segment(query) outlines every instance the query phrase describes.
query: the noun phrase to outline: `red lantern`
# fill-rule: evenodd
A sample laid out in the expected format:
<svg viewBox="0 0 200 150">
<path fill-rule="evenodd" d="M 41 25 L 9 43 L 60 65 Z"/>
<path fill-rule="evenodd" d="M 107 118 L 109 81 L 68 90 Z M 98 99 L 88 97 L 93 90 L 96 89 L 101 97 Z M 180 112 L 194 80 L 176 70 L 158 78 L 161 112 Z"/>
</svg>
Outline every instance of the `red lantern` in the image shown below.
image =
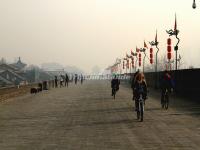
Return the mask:
<svg viewBox="0 0 200 150">
<path fill-rule="evenodd" d="M 171 53 L 167 53 L 167 57 L 170 61 L 171 57 Z"/>
<path fill-rule="evenodd" d="M 167 58 L 170 60 L 172 56 L 171 51 L 172 50 L 171 45 L 171 39 L 169 37 L 167 40 Z"/>
<path fill-rule="evenodd" d="M 150 53 L 153 53 L 153 48 L 150 48 Z"/>
<path fill-rule="evenodd" d="M 167 40 L 167 45 L 171 45 L 171 39 L 169 37 Z"/>
<path fill-rule="evenodd" d="M 139 66 L 141 66 L 141 53 L 139 53 Z"/>
<path fill-rule="evenodd" d="M 150 48 L 150 63 L 153 64 L 153 48 Z"/>
<path fill-rule="evenodd" d="M 171 50 L 171 45 L 168 45 L 167 48 L 167 50 L 170 54 Z"/>
<path fill-rule="evenodd" d="M 153 59 L 153 55 L 154 54 L 150 53 L 150 59 Z"/>
</svg>

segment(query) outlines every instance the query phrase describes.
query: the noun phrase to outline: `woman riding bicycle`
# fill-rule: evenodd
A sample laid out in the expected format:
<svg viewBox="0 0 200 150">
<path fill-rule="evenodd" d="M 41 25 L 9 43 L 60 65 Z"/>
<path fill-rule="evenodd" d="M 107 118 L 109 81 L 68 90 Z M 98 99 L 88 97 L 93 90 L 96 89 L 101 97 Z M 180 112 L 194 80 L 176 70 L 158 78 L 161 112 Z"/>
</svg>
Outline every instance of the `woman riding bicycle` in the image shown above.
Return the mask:
<svg viewBox="0 0 200 150">
<path fill-rule="evenodd" d="M 136 112 L 139 104 L 140 93 L 141 95 L 142 93 L 142 97 L 145 101 L 147 98 L 147 86 L 144 74 L 142 73 L 138 73 L 137 77 L 136 75 L 136 80 L 134 84 L 135 85 L 134 88 L 135 94 L 134 92 L 135 96 L 135 104 Z"/>
</svg>

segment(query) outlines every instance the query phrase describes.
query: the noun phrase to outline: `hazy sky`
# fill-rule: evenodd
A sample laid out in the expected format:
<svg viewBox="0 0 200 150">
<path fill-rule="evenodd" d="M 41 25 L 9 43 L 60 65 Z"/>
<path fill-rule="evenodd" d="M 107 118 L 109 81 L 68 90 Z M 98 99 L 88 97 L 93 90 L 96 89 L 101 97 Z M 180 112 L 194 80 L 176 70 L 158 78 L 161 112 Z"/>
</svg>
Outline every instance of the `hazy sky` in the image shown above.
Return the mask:
<svg viewBox="0 0 200 150">
<path fill-rule="evenodd" d="M 164 30 L 173 28 L 174 24 L 174 20 L 175 12 L 177 15 L 177 21 L 181 39 L 179 51 L 186 64 L 200 67 L 200 46 L 199 42 L 200 32 L 200 1 L 197 1 L 197 9 L 192 9 L 192 0 L 0 0 L 0 51 L 1 57 L 6 57 L 10 62 L 20 55 L 27 64 L 35 64 L 39 65 L 44 62 L 57 62 L 64 65 L 74 65 L 79 67 L 86 71 L 90 71 L 93 66 L 97 65 L 104 68 L 114 63 L 116 57 L 124 57 L 126 52 L 130 52 L 130 49 L 135 49 L 136 45 L 142 48 L 144 40 L 149 41 L 154 39 L 156 28 L 158 31 L 158 39 L 160 42 L 161 53 L 166 53 L 166 40 L 168 36 Z"/>
</svg>

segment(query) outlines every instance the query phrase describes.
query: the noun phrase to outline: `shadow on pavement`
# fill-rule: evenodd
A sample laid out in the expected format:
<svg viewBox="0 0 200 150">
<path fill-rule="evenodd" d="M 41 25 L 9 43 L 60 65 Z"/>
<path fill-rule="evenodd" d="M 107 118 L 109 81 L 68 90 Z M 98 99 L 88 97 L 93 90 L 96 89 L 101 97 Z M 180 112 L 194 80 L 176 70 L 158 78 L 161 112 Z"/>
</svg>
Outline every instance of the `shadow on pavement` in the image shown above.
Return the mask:
<svg viewBox="0 0 200 150">
<path fill-rule="evenodd" d="M 103 113 L 112 113 L 123 112 L 127 112 L 132 111 L 131 107 L 123 107 L 121 108 L 106 109 L 99 109 L 87 110 L 81 111 L 79 112 L 88 113 L 98 113 L 96 112 Z"/>
</svg>

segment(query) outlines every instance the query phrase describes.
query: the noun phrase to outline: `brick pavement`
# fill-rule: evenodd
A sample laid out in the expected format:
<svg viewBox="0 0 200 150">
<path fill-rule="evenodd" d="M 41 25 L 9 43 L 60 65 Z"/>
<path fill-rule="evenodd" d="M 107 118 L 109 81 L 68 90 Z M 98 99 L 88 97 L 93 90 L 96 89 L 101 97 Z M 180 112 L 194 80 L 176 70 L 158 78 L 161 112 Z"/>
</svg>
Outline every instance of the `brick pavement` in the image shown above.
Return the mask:
<svg viewBox="0 0 200 150">
<path fill-rule="evenodd" d="M 170 108 L 166 111 L 160 109 L 160 105 L 155 96 L 150 95 L 146 105 L 145 117 L 142 123 L 137 121 L 135 113 L 132 108 L 133 104 L 131 100 L 131 93 L 130 89 L 121 86 L 115 100 L 111 98 L 110 84 L 105 81 L 88 81 L 81 85 L 70 85 L 69 88 L 61 88 L 53 89 L 49 91 L 45 91 L 36 95 L 26 95 L 0 104 L 0 150 L 86 150 L 132 150 L 136 149 L 145 150 L 158 150 L 162 149 L 171 150 L 181 150 L 200 149 L 200 120 L 198 115 L 199 111 L 193 113 L 193 109 L 187 111 Z"/>
</svg>

